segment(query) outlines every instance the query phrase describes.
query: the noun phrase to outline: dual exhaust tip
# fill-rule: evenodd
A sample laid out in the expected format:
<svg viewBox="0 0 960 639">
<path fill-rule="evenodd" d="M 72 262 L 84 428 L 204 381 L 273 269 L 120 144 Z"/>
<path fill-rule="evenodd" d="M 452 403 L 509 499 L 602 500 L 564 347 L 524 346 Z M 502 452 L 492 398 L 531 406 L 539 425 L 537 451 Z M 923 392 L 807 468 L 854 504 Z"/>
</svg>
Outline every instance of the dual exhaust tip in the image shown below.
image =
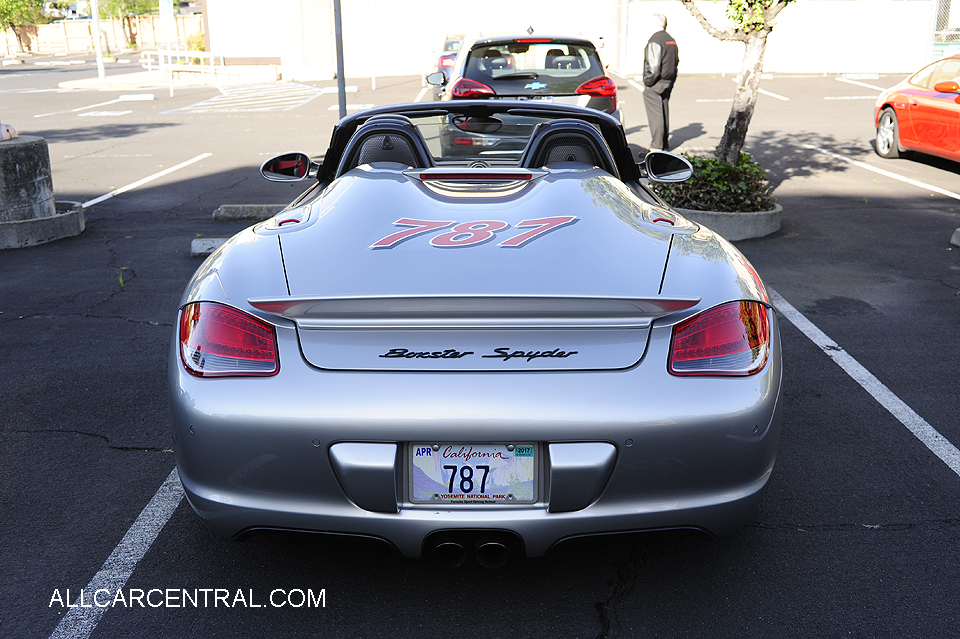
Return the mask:
<svg viewBox="0 0 960 639">
<path fill-rule="evenodd" d="M 462 567 L 472 554 L 479 566 L 490 569 L 498 569 L 507 565 L 512 557 L 522 556 L 522 543 L 516 535 L 508 532 L 480 533 L 458 532 L 435 533 L 426 539 L 425 546 L 428 550 L 427 554 L 441 567 L 453 569 Z"/>
</svg>

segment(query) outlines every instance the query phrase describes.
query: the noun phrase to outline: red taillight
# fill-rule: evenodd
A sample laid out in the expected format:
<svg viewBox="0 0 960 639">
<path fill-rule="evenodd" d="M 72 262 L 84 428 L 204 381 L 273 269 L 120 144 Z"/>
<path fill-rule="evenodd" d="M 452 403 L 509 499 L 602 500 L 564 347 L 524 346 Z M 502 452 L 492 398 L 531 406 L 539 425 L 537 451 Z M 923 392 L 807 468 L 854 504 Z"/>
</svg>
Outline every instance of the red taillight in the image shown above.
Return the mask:
<svg viewBox="0 0 960 639">
<path fill-rule="evenodd" d="M 579 95 L 587 95 L 597 97 L 613 97 L 613 104 L 612 108 L 616 110 L 616 104 L 617 88 L 615 82 L 607 76 L 603 76 L 588 81 L 579 86 L 575 93 Z"/>
<path fill-rule="evenodd" d="M 179 328 L 180 355 L 184 366 L 189 373 L 200 377 L 223 376 L 268 376 L 276 374 L 279 369 L 278 352 L 275 330 L 273 326 L 245 312 L 218 303 L 200 302 L 187 305 L 182 311 Z"/>
<path fill-rule="evenodd" d="M 445 57 L 441 59 L 440 67 L 445 68 L 450 68 L 454 66 L 454 57 Z"/>
<path fill-rule="evenodd" d="M 770 332 L 766 307 L 758 302 L 741 301 L 725 304 L 706 311 L 677 325 L 674 329 L 668 371 L 675 375 L 724 375 L 743 376 L 755 374 L 763 368 L 769 355 Z"/>
<path fill-rule="evenodd" d="M 495 95 L 493 89 L 482 83 L 466 78 L 459 78 L 454 84 L 451 89 L 451 96 L 455 99 L 483 98 Z"/>
<path fill-rule="evenodd" d="M 493 181 L 528 181 L 534 178 L 532 173 L 516 172 L 505 172 L 469 170 L 470 171 L 450 172 L 420 173 L 420 179 L 423 181 L 482 181 L 486 182 Z"/>
</svg>

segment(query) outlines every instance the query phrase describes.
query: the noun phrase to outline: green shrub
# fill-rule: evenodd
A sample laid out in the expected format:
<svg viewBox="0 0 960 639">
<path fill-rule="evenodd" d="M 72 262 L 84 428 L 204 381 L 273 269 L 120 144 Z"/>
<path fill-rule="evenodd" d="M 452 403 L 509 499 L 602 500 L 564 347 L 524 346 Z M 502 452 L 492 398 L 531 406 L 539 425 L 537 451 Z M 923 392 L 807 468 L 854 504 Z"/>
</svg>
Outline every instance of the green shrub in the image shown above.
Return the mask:
<svg viewBox="0 0 960 639">
<path fill-rule="evenodd" d="M 653 190 L 672 207 L 694 210 L 729 212 L 746 212 L 767 211 L 775 208 L 776 202 L 770 191 L 770 186 L 763 169 L 746 153 L 742 153 L 736 166 L 729 165 L 713 157 L 705 157 L 682 153 L 693 166 L 693 175 L 688 181 L 681 183 L 651 183 Z"/>
</svg>

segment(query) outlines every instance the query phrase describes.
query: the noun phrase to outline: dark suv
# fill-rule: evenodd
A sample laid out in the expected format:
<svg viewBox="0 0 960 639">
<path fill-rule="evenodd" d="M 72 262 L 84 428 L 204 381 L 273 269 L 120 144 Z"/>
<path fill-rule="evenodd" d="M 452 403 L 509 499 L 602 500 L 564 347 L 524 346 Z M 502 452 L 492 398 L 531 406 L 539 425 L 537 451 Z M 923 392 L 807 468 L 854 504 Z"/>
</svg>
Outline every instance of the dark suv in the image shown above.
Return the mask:
<svg viewBox="0 0 960 639">
<path fill-rule="evenodd" d="M 615 82 L 607 76 L 594 45 L 589 41 L 579 37 L 487 37 L 464 43 L 451 70 L 449 80 L 441 80 L 437 74 L 430 76 L 431 83 L 440 87 L 437 93 L 438 99 L 479 99 L 488 98 L 531 99 L 583 106 L 609 113 L 622 120 L 617 104 L 617 91 Z"/>
<path fill-rule="evenodd" d="M 544 101 L 586 107 L 609 113 L 623 123 L 622 114 L 617 104 L 617 88 L 615 82 L 607 76 L 594 45 L 589 40 L 575 37 L 524 36 L 520 37 L 486 37 L 465 40 L 447 77 L 440 73 L 431 74 L 426 80 L 438 88 L 435 97 L 440 100 L 471 99 L 511 99 Z M 519 153 L 531 131 L 512 131 L 509 122 L 487 123 L 468 118 L 464 123 L 452 123 L 440 132 L 445 155 L 461 155 L 460 151 L 473 153 L 477 150 L 457 147 L 486 146 L 489 154 Z"/>
</svg>

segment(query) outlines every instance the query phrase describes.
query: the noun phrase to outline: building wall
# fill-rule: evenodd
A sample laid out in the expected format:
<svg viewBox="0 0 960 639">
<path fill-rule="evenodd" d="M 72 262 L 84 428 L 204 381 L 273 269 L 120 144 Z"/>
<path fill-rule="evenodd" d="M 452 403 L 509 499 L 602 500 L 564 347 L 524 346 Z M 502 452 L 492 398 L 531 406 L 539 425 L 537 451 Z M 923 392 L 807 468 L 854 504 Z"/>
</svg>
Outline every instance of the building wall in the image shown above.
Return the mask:
<svg viewBox="0 0 960 639">
<path fill-rule="evenodd" d="M 681 45 L 681 74 L 735 74 L 740 70 L 743 44 L 712 39 L 677 0 L 510 0 L 508 10 L 474 10 L 448 0 L 341 0 L 346 77 L 351 78 L 424 74 L 436 70 L 437 52 L 446 33 L 523 31 L 532 26 L 537 34 L 580 34 L 605 43 L 600 56 L 612 70 L 626 76 L 642 73 L 643 47 L 649 34 L 644 22 L 652 12 L 668 15 L 669 30 Z M 784 9 L 768 42 L 764 71 L 775 73 L 909 73 L 927 62 L 960 50 L 960 37 L 935 35 L 938 19 L 956 30 L 960 0 L 945 5 L 943 0 L 799 0 Z M 332 0 L 204 0 L 207 49 L 235 63 L 256 62 L 278 64 L 283 78 L 289 80 L 328 80 L 334 77 L 336 66 Z M 84 50 L 93 47 L 85 20 L 42 26 L 32 39 L 41 50 Z M 157 18 L 144 18 L 138 28 L 145 46 L 165 46 L 163 39 L 169 37 Z M 725 27 L 724 2 L 701 0 L 697 5 L 716 27 Z M 178 20 L 175 38 L 183 47 L 185 36 L 201 29 L 198 15 Z M 104 29 L 113 51 L 125 46 L 120 29 L 105 20 Z M 11 54 L 17 47 L 12 31 L 5 30 L 4 51 Z"/>
<path fill-rule="evenodd" d="M 764 71 L 774 73 L 906 73 L 917 69 L 936 57 L 931 44 L 938 5 L 937 0 L 800 0 L 783 9 L 767 42 Z M 626 74 L 642 73 L 645 18 L 654 12 L 668 16 L 668 30 L 680 45 L 680 73 L 736 73 L 740 70 L 744 48 L 742 43 L 720 41 L 710 36 L 678 0 L 635 0 L 629 4 L 629 26 L 625 59 L 620 71 Z M 700 10 L 716 28 L 723 29 L 731 26 L 724 14 L 726 3 L 698 2 Z"/>
</svg>

